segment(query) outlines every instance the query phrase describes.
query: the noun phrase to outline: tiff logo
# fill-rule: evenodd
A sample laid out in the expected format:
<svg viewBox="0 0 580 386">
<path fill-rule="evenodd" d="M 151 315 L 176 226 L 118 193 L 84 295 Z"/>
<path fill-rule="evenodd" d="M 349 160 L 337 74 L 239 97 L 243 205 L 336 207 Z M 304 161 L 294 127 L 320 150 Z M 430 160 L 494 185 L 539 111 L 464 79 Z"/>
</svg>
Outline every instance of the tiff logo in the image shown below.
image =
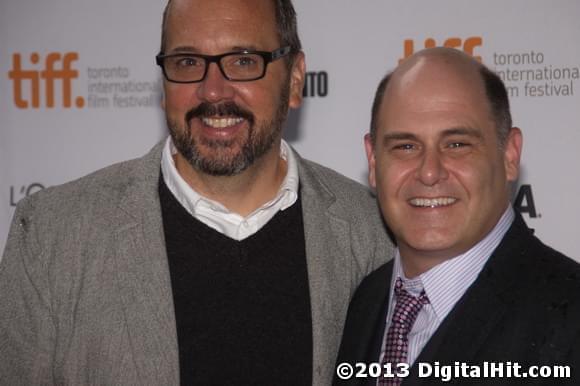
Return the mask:
<svg viewBox="0 0 580 386">
<path fill-rule="evenodd" d="M 477 60 L 481 62 L 481 57 L 474 55 L 474 49 L 479 46 L 481 46 L 483 41 L 481 37 L 470 37 L 463 40 L 458 37 L 452 37 L 445 40 L 441 46 L 445 47 L 461 49 L 467 54 L 474 57 Z M 415 43 L 412 39 L 408 39 L 404 41 L 404 51 L 403 58 L 400 59 L 399 62 L 412 55 L 415 51 Z M 424 48 L 432 48 L 437 46 L 435 39 L 431 38 L 427 38 L 424 42 Z"/>
<path fill-rule="evenodd" d="M 72 68 L 72 63 L 78 60 L 78 53 L 74 52 L 70 52 L 63 54 L 54 52 L 48 54 L 44 61 L 44 69 L 40 70 L 34 69 L 23 69 L 21 54 L 17 53 L 13 54 L 12 59 L 12 70 L 7 74 L 13 83 L 13 87 L 14 103 L 18 108 L 25 109 L 30 107 L 38 109 L 41 105 L 41 80 L 43 80 L 45 95 L 44 101 L 45 107 L 50 108 L 55 107 L 55 84 L 58 79 L 62 84 L 62 107 L 66 108 L 70 108 L 72 104 L 72 84 L 73 80 L 78 78 L 79 72 Z M 32 65 L 38 65 L 41 61 L 41 56 L 36 52 L 31 54 L 29 60 Z M 85 104 L 85 100 L 82 96 L 75 99 L 75 107 L 82 108 Z M 25 93 L 29 95 L 29 99 L 24 97 Z M 59 67 L 55 68 L 57 63 L 59 63 Z"/>
</svg>

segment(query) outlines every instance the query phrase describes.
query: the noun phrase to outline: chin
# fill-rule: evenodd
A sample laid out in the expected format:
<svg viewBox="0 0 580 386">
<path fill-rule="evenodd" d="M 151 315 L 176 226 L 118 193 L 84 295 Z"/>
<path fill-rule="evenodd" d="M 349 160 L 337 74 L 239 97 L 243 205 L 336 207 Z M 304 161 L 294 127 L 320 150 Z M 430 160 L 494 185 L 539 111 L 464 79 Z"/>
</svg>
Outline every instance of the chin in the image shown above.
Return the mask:
<svg viewBox="0 0 580 386">
<path fill-rule="evenodd" d="M 438 232 L 431 234 L 422 234 L 420 237 L 418 233 L 414 233 L 413 237 L 408 238 L 406 243 L 413 249 L 419 251 L 429 253 L 434 253 L 446 251 L 453 249 L 456 244 L 455 240 L 449 238 L 449 233 L 446 234 Z"/>
</svg>

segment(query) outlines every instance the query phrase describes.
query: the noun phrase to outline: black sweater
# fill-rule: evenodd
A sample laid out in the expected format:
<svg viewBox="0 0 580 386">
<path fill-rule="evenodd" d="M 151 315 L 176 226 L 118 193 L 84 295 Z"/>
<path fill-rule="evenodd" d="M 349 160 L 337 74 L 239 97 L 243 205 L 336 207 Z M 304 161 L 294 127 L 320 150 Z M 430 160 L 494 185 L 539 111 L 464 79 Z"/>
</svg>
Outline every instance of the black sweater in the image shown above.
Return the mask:
<svg viewBox="0 0 580 386">
<path fill-rule="evenodd" d="M 180 359 L 181 385 L 309 385 L 312 381 L 312 327 L 301 204 L 300 199 L 292 206 L 278 213 L 258 232 L 241 241 L 234 240 L 205 225 L 189 214 L 175 198 L 160 178 L 160 197 L 175 309 Z"/>
</svg>

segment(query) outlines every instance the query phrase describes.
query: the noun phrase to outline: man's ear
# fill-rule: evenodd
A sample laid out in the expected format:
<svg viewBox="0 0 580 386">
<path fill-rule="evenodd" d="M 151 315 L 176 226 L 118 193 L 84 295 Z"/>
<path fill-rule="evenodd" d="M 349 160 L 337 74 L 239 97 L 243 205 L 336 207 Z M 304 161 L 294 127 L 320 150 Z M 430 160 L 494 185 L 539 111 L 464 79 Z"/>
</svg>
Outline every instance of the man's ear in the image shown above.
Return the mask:
<svg viewBox="0 0 580 386">
<path fill-rule="evenodd" d="M 368 164 L 368 175 L 369 185 L 374 189 L 376 189 L 376 173 L 375 169 L 376 161 L 375 155 L 374 146 L 370 133 L 367 133 L 364 137 L 364 141 Z"/>
<path fill-rule="evenodd" d="M 523 144 L 523 138 L 520 128 L 514 127 L 509 131 L 504 148 L 504 166 L 507 180 L 511 182 L 516 181 L 519 175 L 520 160 Z"/>
<path fill-rule="evenodd" d="M 296 54 L 291 70 L 290 79 L 290 88 L 289 103 L 289 107 L 295 109 L 301 105 L 302 101 L 302 96 L 305 79 L 305 73 L 306 69 L 305 64 L 305 54 L 301 51 Z"/>
</svg>

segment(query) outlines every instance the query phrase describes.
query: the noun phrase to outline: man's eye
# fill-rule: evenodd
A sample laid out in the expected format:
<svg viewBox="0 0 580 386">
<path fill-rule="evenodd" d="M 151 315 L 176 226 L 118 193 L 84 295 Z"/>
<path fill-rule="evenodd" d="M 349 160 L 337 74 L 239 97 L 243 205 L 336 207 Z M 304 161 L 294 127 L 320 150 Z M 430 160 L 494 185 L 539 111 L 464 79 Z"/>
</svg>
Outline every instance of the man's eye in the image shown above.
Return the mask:
<svg viewBox="0 0 580 386">
<path fill-rule="evenodd" d="M 394 145 L 393 148 L 395 150 L 411 150 L 415 148 L 416 147 L 412 144 L 396 144 L 398 145 Z"/>
<path fill-rule="evenodd" d="M 179 58 L 176 62 L 176 66 L 179 67 L 197 67 L 202 65 L 202 60 L 199 59 L 194 57 L 181 57 L 183 58 Z"/>
<path fill-rule="evenodd" d="M 454 149 L 462 148 L 470 146 L 470 144 L 462 142 L 453 142 L 448 144 L 448 147 Z"/>
<path fill-rule="evenodd" d="M 234 64 L 237 66 L 246 67 L 252 66 L 256 65 L 257 61 L 253 57 L 249 56 L 243 56 L 237 58 Z"/>
</svg>

